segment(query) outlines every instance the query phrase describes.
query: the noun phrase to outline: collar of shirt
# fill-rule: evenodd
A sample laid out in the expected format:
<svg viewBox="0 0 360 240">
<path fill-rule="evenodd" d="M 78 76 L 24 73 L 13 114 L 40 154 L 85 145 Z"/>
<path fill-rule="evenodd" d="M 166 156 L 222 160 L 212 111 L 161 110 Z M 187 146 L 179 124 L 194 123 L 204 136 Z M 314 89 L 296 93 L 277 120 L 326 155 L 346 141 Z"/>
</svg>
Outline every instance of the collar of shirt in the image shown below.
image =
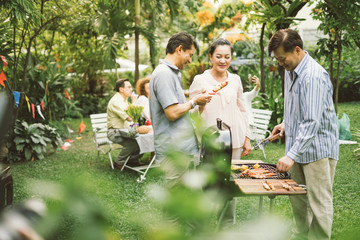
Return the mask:
<svg viewBox="0 0 360 240">
<path fill-rule="evenodd" d="M 127 98 L 125 98 L 118 92 L 116 92 L 116 96 L 117 94 L 119 98 L 120 96 L 122 100 L 123 98 L 123 102 L 124 100 L 126 103 Z"/>
<path fill-rule="evenodd" d="M 181 70 L 176 66 L 170 62 L 164 59 L 160 59 L 159 62 L 160 64 L 164 64 L 166 65 L 172 69 L 177 73 Z"/>
<path fill-rule="evenodd" d="M 294 79 L 295 79 L 300 75 L 309 59 L 309 55 L 307 51 L 305 50 L 304 49 L 305 55 L 304 57 L 294 70 L 293 73 L 294 71 Z"/>
<path fill-rule="evenodd" d="M 170 62 L 164 59 L 160 59 L 159 62 L 161 64 L 163 64 L 169 67 L 177 76 L 179 82 L 182 88 L 181 74 L 180 69 L 176 66 Z"/>
<path fill-rule="evenodd" d="M 305 54 L 304 58 L 301 61 L 293 71 L 288 71 L 288 73 L 290 77 L 291 81 L 291 85 L 289 89 L 289 91 L 291 91 L 293 86 L 297 79 L 300 75 L 309 59 L 308 51 L 304 50 Z"/>
</svg>

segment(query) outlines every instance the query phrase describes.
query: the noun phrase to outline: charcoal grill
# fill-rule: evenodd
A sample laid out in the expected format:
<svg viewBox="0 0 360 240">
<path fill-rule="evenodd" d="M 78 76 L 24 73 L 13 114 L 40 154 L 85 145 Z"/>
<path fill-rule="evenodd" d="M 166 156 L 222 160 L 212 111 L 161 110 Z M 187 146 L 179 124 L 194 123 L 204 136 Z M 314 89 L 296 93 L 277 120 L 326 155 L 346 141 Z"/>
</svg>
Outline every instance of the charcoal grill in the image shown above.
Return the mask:
<svg viewBox="0 0 360 240">
<path fill-rule="evenodd" d="M 204 189 L 214 188 L 228 200 L 226 203 L 218 220 L 218 226 L 220 226 L 223 216 L 228 206 L 229 201 L 235 197 L 255 195 L 260 196 L 259 207 L 259 212 L 261 212 L 262 206 L 262 196 L 267 195 L 271 199 L 270 204 L 270 212 L 273 204 L 273 198 L 277 195 L 306 194 L 306 192 L 302 187 L 297 187 L 296 191 L 292 192 L 282 189 L 280 189 L 279 184 L 285 180 L 290 184 L 297 185 L 290 177 L 290 173 L 284 173 L 276 172 L 276 165 L 265 163 L 257 163 L 263 168 L 275 173 L 277 175 L 266 178 L 270 181 L 278 181 L 275 183 L 278 187 L 277 191 L 267 191 L 262 187 L 261 182 L 265 179 L 244 179 L 240 178 L 240 172 L 231 172 L 232 151 L 231 130 L 229 126 L 220 119 L 218 117 L 217 121 L 217 125 L 206 130 L 202 138 L 200 161 L 200 165 L 199 167 L 211 172 L 214 176 L 212 181 Z M 251 169 L 255 164 L 254 162 L 250 164 L 239 164 L 242 165 L 246 165 Z M 246 182 L 245 187 L 241 184 Z M 249 195 L 246 191 L 249 190 Z"/>
<path fill-rule="evenodd" d="M 234 184 L 231 177 L 232 144 L 231 135 L 231 130 L 229 126 L 220 119 L 218 117 L 216 126 L 208 128 L 205 132 L 202 137 L 201 151 L 200 156 L 200 168 L 212 173 L 213 177 L 211 182 L 204 188 L 208 189 L 211 188 L 216 188 L 224 194 L 228 195 L 228 198 L 232 198 L 230 193 L 234 191 Z"/>
<path fill-rule="evenodd" d="M 290 174 L 286 172 L 286 173 L 276 171 L 276 166 L 275 164 L 263 163 L 257 163 L 259 166 L 259 168 L 262 168 L 269 171 L 270 173 L 274 173 L 275 175 L 268 177 L 264 178 L 267 179 L 290 179 Z M 232 178 L 235 179 L 241 178 L 256 179 L 251 177 L 245 176 L 239 171 L 235 170 L 232 174 Z M 243 165 L 248 166 L 249 169 L 253 169 L 254 164 L 240 164 Z"/>
</svg>

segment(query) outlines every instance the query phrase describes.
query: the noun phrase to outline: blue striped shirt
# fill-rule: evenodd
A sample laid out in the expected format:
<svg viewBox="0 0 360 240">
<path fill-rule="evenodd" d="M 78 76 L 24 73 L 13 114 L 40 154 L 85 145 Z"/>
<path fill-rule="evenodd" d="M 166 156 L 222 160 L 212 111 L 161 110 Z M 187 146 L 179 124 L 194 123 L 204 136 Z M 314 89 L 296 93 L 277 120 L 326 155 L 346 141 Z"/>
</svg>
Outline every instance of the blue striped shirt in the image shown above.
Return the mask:
<svg viewBox="0 0 360 240">
<path fill-rule="evenodd" d="M 290 71 L 285 71 L 285 99 L 284 116 L 286 143 L 286 155 L 298 163 L 304 164 L 316 161 L 326 157 L 338 160 L 339 151 L 338 134 L 337 120 L 332 97 L 333 91 L 333 87 L 328 74 L 324 68 L 318 63 L 306 52 L 305 56 L 294 71 L 294 80 L 291 80 Z"/>
</svg>

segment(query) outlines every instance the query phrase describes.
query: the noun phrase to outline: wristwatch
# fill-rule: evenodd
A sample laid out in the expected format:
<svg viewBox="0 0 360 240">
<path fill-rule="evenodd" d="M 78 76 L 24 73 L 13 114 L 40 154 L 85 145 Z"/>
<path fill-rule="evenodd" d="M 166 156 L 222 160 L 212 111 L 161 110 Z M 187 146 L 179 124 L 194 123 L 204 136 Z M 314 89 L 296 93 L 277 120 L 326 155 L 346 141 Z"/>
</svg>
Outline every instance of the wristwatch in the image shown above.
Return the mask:
<svg viewBox="0 0 360 240">
<path fill-rule="evenodd" d="M 191 108 L 191 109 L 195 108 L 196 104 L 192 99 L 190 101 L 192 105 Z"/>
</svg>

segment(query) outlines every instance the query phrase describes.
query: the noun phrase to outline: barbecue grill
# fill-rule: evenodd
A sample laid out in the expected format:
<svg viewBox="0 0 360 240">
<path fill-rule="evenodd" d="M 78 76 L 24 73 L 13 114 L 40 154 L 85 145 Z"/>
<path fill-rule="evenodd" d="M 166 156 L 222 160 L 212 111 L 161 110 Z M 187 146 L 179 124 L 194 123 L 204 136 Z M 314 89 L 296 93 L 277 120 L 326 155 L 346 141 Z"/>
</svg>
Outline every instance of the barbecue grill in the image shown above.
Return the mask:
<svg viewBox="0 0 360 240">
<path fill-rule="evenodd" d="M 208 184 L 205 188 L 207 189 L 212 188 L 217 188 L 217 190 L 221 191 L 230 196 L 228 197 L 231 198 L 233 197 L 229 195 L 233 191 L 235 185 L 234 184 L 231 177 L 231 169 L 232 149 L 231 130 L 229 126 L 220 119 L 218 117 L 216 126 L 208 128 L 205 132 L 202 137 L 200 159 L 200 168 L 204 169 L 209 172 L 210 172 L 214 175 L 212 182 Z"/>
<path fill-rule="evenodd" d="M 274 175 L 265 178 L 268 179 L 290 179 L 290 174 L 286 172 L 286 173 L 276 171 L 276 166 L 275 164 L 263 163 L 256 163 L 260 166 L 258 167 L 267 170 L 271 173 L 274 173 Z M 232 174 L 232 178 L 235 179 L 243 178 L 254 179 L 254 178 L 246 176 L 245 176 L 240 172 L 242 171 L 238 171 L 234 170 Z M 254 169 L 255 162 L 251 164 L 241 164 L 246 166 L 250 169 Z"/>
<path fill-rule="evenodd" d="M 289 173 L 281 173 L 276 171 L 276 165 L 265 163 L 258 163 L 260 168 L 266 169 L 275 175 L 266 178 L 266 181 L 270 182 L 274 185 L 275 189 L 269 191 L 263 187 L 263 183 L 264 179 L 254 179 L 250 177 L 242 176 L 240 171 L 231 171 L 232 149 L 231 130 L 229 126 L 220 119 L 217 119 L 217 125 L 206 130 L 202 138 L 200 160 L 200 165 L 199 167 L 211 172 L 214 177 L 212 181 L 204 189 L 215 189 L 228 200 L 224 207 L 218 222 L 221 223 L 223 214 L 228 206 L 228 201 L 235 197 L 244 196 L 260 196 L 259 211 L 261 211 L 262 205 L 262 196 L 267 195 L 271 199 L 270 204 L 270 209 L 271 211 L 273 198 L 278 195 L 306 194 L 305 188 L 299 185 L 291 179 Z M 251 170 L 256 163 L 248 163 L 240 165 L 246 165 Z M 290 185 L 291 190 L 285 189 L 283 188 L 283 184 Z"/>
</svg>

